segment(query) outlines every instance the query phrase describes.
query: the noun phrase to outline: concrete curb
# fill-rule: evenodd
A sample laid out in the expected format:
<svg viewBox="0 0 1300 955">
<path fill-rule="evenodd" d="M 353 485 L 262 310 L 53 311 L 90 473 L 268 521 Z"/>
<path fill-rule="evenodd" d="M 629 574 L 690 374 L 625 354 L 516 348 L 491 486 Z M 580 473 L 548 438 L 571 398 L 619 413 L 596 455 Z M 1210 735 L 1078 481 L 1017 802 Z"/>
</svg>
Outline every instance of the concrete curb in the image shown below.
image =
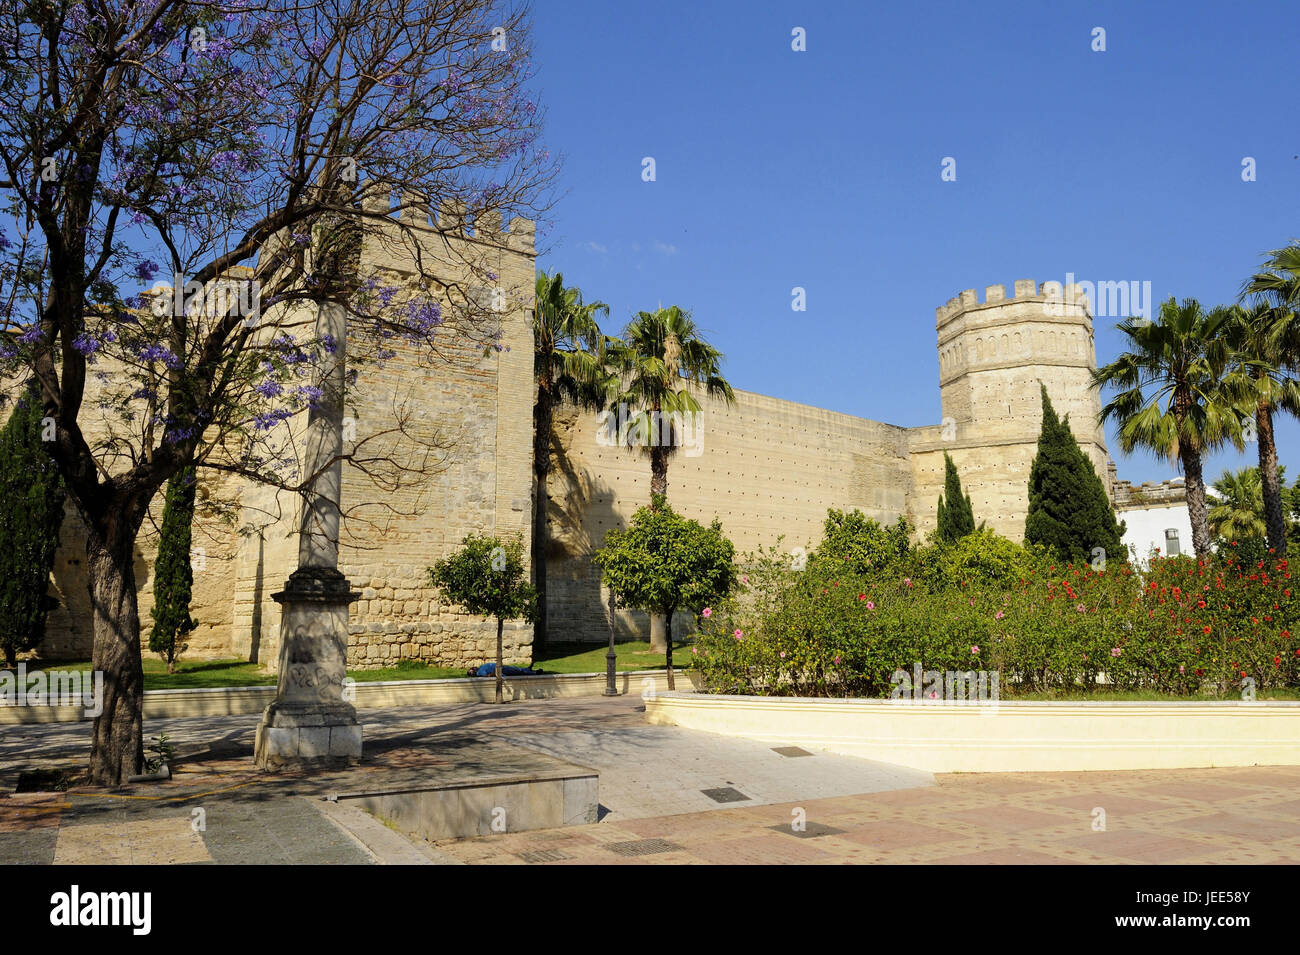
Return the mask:
<svg viewBox="0 0 1300 955">
<path fill-rule="evenodd" d="M 147 719 L 248 715 L 260 714 L 276 696 L 275 686 L 146 690 L 143 715 Z M 361 710 L 411 706 L 493 701 L 496 687 L 493 677 L 430 680 L 355 682 L 355 706 Z M 601 696 L 606 686 L 606 673 L 545 675 L 507 678 L 503 683 L 507 701 L 538 699 Z M 20 706 L 0 705 L 0 725 L 77 722 L 91 719 L 82 706 Z M 615 682 L 620 695 L 639 694 L 646 698 L 668 691 L 665 670 L 619 672 Z M 691 672 L 674 670 L 678 688 L 694 688 Z"/>
</svg>

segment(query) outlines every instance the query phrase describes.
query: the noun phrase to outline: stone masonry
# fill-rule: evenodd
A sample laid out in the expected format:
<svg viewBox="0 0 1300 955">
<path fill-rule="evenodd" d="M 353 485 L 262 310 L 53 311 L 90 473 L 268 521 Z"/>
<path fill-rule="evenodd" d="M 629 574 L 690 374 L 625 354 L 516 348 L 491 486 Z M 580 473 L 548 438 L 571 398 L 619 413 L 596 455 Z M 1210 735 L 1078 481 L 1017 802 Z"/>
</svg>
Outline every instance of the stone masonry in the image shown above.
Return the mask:
<svg viewBox="0 0 1300 955">
<path fill-rule="evenodd" d="M 1113 481 L 1089 375 L 1095 364 L 1090 303 L 1077 287 L 1020 280 L 1009 297 L 1002 285 L 963 292 L 936 310 L 941 422 L 909 429 L 742 391 L 733 406 L 705 399 L 698 445 L 674 453 L 669 468 L 669 500 L 682 514 L 707 522 L 717 516 L 740 552 L 778 544 L 787 552 L 816 547 L 828 508 L 857 509 L 884 523 L 905 515 L 922 535 L 932 527 L 943 482 L 943 452 L 952 454 L 979 520 L 1012 539 L 1021 538 L 1027 505 L 1027 481 L 1041 422 L 1040 381 L 1109 488 Z M 422 254 L 438 256 L 453 273 L 458 255 L 487 255 L 506 295 L 501 324 L 503 350 L 484 358 L 479 344 L 449 341 L 432 368 L 401 348 L 380 377 L 364 377 L 348 401 L 359 434 L 403 406 L 446 449 L 438 467 L 417 485 L 387 499 L 344 468 L 343 507 L 370 519 L 346 523 L 339 566 L 361 596 L 350 608 L 349 668 L 386 667 L 407 659 L 458 667 L 484 662 L 494 649 L 495 625 L 441 604 L 427 581 L 427 568 L 473 530 L 523 537 L 527 553 L 534 496 L 530 456 L 533 398 L 531 330 L 535 260 L 531 223 L 516 219 L 503 233 L 505 242 L 483 243 L 472 229 L 438 230 L 431 214 L 406 220 L 418 228 Z M 606 603 L 590 557 L 609 529 L 622 526 L 649 497 L 649 455 L 603 441 L 596 416 L 562 408 L 557 416 L 550 489 L 549 626 L 558 640 L 601 641 L 607 638 Z M 278 654 L 279 606 L 270 598 L 295 566 L 296 503 L 265 488 L 241 487 L 239 520 L 229 525 L 198 521 L 194 613 L 201 626 L 190 638 L 190 656 L 234 656 L 274 666 Z M 66 604 L 51 620 L 46 656 L 87 657 L 90 643 L 80 536 L 69 523 L 53 584 Z M 397 242 L 375 242 L 364 250 L 362 268 L 399 275 L 412 268 Z M 142 619 L 148 621 L 154 538 L 143 534 L 137 563 Z M 507 662 L 527 662 L 531 656 L 531 627 L 515 622 L 505 629 Z M 644 615 L 619 611 L 619 633 L 649 633 Z M 232 488 L 201 485 L 200 494 L 231 495 Z M 501 224 L 486 218 L 476 228 L 501 231 Z"/>
</svg>

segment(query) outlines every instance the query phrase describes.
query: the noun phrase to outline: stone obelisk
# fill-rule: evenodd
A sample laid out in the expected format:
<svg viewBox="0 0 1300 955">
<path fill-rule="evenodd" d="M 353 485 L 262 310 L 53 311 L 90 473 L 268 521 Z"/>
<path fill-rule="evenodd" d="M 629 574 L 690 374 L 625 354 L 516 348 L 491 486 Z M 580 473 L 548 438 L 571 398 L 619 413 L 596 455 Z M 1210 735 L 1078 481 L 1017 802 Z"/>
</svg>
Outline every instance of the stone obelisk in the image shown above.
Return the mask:
<svg viewBox="0 0 1300 955">
<path fill-rule="evenodd" d="M 282 607 L 279 681 L 276 699 L 266 709 L 255 740 L 255 762 L 266 770 L 340 766 L 360 761 L 363 737 L 354 706 L 344 698 L 349 604 L 359 596 L 338 568 L 343 410 L 345 371 L 346 313 L 342 305 L 319 305 L 316 323 L 317 341 L 334 343 L 333 355 L 328 354 L 316 380 L 321 393 L 309 411 L 304 459 L 309 484 L 299 531 L 299 561 L 282 591 L 271 595 Z"/>
</svg>

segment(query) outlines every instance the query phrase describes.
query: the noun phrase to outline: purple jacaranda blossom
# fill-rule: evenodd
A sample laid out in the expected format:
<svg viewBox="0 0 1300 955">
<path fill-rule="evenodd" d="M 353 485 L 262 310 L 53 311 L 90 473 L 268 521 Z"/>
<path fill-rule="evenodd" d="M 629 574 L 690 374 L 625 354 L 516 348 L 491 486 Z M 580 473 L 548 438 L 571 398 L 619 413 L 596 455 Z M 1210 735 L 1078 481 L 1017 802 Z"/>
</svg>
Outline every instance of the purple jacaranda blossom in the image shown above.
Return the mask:
<svg viewBox="0 0 1300 955">
<path fill-rule="evenodd" d="M 156 262 L 147 259 L 137 263 L 134 272 L 135 277 L 140 281 L 147 282 L 153 281 L 160 267 Z"/>
<path fill-rule="evenodd" d="M 166 347 L 160 344 L 152 344 L 140 349 L 137 353 L 138 357 L 143 361 L 151 363 L 157 361 L 161 361 L 170 369 L 175 369 L 181 367 L 182 363 L 180 359 Z"/>
<path fill-rule="evenodd" d="M 293 413 L 286 409 L 276 409 L 268 412 L 257 414 L 254 418 L 254 428 L 257 430 L 269 430 L 290 417 Z"/>
</svg>

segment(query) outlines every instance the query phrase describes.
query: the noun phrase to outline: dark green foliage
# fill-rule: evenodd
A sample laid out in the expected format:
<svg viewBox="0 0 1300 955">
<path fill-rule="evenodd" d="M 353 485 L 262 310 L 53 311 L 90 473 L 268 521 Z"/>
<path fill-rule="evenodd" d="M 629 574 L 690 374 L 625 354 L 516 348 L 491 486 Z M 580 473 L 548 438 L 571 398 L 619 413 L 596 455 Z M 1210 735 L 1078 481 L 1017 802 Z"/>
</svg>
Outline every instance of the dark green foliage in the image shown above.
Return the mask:
<svg viewBox="0 0 1300 955">
<path fill-rule="evenodd" d="M 176 660 L 187 648 L 184 637 L 198 625 L 189 612 L 194 574 L 191 561 L 192 529 L 197 482 L 195 468 L 189 467 L 178 472 L 168 481 L 161 527 L 159 546 L 154 569 L 154 605 L 150 612 L 154 623 L 149 639 L 149 650 L 160 654 L 167 663 L 169 673 L 173 673 Z"/>
<path fill-rule="evenodd" d="M 723 534 L 716 518 L 708 529 L 694 520 L 684 519 L 669 507 L 662 495 L 654 495 L 651 506 L 638 509 L 628 529 L 612 529 L 606 535 L 605 546 L 594 554 L 593 562 L 602 569 L 603 581 L 623 606 L 666 615 L 669 631 L 667 635 L 667 661 L 670 689 L 673 685 L 671 624 L 673 611 L 689 608 L 696 612 L 726 596 L 736 583 L 735 547 Z"/>
<path fill-rule="evenodd" d="M 430 570 L 430 578 L 448 600 L 460 605 L 471 613 L 505 620 L 521 618 L 531 621 L 534 613 L 536 594 L 524 571 L 521 539 L 517 537 L 504 540 L 491 536 L 472 533 L 464 538 L 461 549 L 435 563 Z"/>
<path fill-rule="evenodd" d="M 858 574 L 879 573 L 906 562 L 913 552 L 909 537 L 912 530 L 905 517 L 900 517 L 894 525 L 886 526 L 866 516 L 856 509 L 847 512 L 831 509 L 825 522 L 823 539 L 813 558 L 833 561 Z"/>
<path fill-rule="evenodd" d="M 1068 418 L 1058 419 L 1044 386 L 1042 390 L 1043 417 L 1037 453 L 1032 466 L 1029 483 L 1029 506 L 1026 521 L 1025 540 L 1027 544 L 1041 544 L 1063 561 L 1090 562 L 1103 555 L 1105 559 L 1123 561 L 1126 556 L 1122 541 L 1123 527 L 1117 521 L 1101 481 L 1091 463 L 1078 444 L 1069 426 Z"/>
<path fill-rule="evenodd" d="M 0 644 L 8 667 L 14 667 L 17 653 L 35 648 L 42 641 L 48 611 L 54 604 L 48 593 L 63 511 L 64 492 L 55 465 L 42 442 L 43 412 L 34 383 L 26 389 L 0 433 Z"/>
<path fill-rule="evenodd" d="M 943 542 L 953 542 L 973 532 L 975 528 L 972 505 L 968 494 L 963 494 L 957 470 L 949 455 L 945 451 L 945 494 L 940 496 L 938 507 L 937 536 Z"/>
<path fill-rule="evenodd" d="M 503 621 L 509 619 L 522 618 L 530 622 L 535 621 L 537 608 L 537 591 L 528 581 L 524 566 L 522 540 L 518 536 L 505 540 L 490 536 L 473 533 L 465 537 L 460 550 L 438 561 L 429 571 L 431 581 L 448 600 L 462 606 L 471 613 L 495 617 L 497 625 L 496 662 L 496 703 L 503 701 Z"/>
</svg>

